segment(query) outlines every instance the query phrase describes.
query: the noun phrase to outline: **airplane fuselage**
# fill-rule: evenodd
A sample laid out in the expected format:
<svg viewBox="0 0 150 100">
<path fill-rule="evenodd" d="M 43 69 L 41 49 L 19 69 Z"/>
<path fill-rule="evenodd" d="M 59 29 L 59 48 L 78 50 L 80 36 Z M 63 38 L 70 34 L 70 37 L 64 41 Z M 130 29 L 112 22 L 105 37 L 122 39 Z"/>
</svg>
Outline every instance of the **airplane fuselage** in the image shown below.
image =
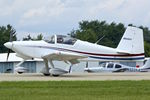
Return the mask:
<svg viewBox="0 0 150 100">
<path fill-rule="evenodd" d="M 48 43 L 42 40 L 43 41 L 16 41 L 12 42 L 12 47 L 10 48 L 18 54 L 24 56 L 28 58 L 40 58 L 44 55 L 46 55 L 52 52 L 60 53 L 61 52 L 69 52 L 78 54 L 86 56 L 88 56 L 89 57 L 81 60 L 84 60 L 94 61 L 107 60 L 111 61 L 124 60 L 143 60 L 144 58 L 144 54 L 121 54 L 117 53 L 118 51 L 114 48 L 107 47 L 91 43 L 79 40 L 78 39 L 74 45 L 62 44 L 57 43 L 51 44 L 53 43 Z"/>
</svg>

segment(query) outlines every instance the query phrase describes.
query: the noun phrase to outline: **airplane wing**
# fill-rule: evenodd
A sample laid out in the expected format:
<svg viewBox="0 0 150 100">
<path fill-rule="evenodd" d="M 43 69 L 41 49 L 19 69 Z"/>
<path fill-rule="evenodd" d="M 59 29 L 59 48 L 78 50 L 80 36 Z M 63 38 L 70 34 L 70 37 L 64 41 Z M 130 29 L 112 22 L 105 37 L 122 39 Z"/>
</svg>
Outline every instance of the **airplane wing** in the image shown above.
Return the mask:
<svg viewBox="0 0 150 100">
<path fill-rule="evenodd" d="M 75 53 L 65 52 L 54 52 L 43 56 L 42 58 L 48 59 L 51 60 L 55 60 L 64 61 L 68 61 L 73 64 L 79 63 L 78 59 L 88 58 L 85 56 L 83 56 Z"/>
<path fill-rule="evenodd" d="M 126 72 L 124 71 L 128 70 L 128 68 L 122 68 L 118 69 L 112 72 Z"/>
</svg>

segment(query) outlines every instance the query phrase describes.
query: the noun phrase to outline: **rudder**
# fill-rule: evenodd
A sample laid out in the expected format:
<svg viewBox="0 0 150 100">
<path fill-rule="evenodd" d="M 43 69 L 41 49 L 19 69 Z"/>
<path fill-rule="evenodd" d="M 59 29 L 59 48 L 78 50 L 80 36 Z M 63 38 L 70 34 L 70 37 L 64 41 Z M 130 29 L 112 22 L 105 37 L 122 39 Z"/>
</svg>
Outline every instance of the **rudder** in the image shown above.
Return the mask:
<svg viewBox="0 0 150 100">
<path fill-rule="evenodd" d="M 146 62 L 142 68 L 146 68 L 144 69 L 150 68 L 150 57 Z"/>
<path fill-rule="evenodd" d="M 126 52 L 130 54 L 140 54 L 144 53 L 144 45 L 143 34 L 143 30 L 135 27 L 128 26 L 119 44 L 117 48 L 118 51 L 122 51 Z"/>
</svg>

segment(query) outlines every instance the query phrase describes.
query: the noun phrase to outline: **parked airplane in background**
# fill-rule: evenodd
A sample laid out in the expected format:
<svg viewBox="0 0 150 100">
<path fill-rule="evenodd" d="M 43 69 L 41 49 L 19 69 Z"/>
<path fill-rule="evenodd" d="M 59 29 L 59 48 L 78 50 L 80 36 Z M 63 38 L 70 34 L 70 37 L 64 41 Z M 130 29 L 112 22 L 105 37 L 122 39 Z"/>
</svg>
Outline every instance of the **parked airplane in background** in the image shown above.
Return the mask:
<svg viewBox="0 0 150 100">
<path fill-rule="evenodd" d="M 100 64 L 100 66 L 98 67 L 85 68 L 84 71 L 91 73 L 106 72 L 123 72 L 127 71 L 132 72 L 148 72 L 150 68 L 150 59 L 148 59 L 145 64 L 141 67 L 137 66 L 133 67 L 124 65 L 119 63 L 108 62 Z"/>
<path fill-rule="evenodd" d="M 143 61 L 144 59 L 144 49 L 143 36 L 143 32 L 141 29 L 134 27 L 127 27 L 127 28 L 117 48 L 112 48 L 91 43 L 62 35 L 55 35 L 49 38 L 45 39 L 41 41 L 11 41 L 4 44 L 7 48 L 12 49 L 15 53 L 16 51 L 16 55 L 24 59 L 23 60 L 23 61 L 17 65 L 18 69 L 16 70 L 18 73 L 23 70 L 23 66 L 22 68 L 20 64 L 29 59 L 39 58 L 43 59 L 45 63 L 45 67 L 43 68 L 42 72 L 44 75 L 48 75 L 53 74 L 51 75 L 57 76 L 62 74 L 69 73 L 73 64 L 77 64 L 80 60 L 89 61 L 102 61 L 100 60 L 109 61 L 135 61 L 139 60 Z M 54 60 L 63 61 L 68 64 L 69 64 L 68 70 L 60 69 L 61 68 L 56 68 L 53 63 Z M 51 66 L 51 68 L 49 68 L 49 67 L 49 62 Z M 9 52 L 7 58 L 7 60 L 9 56 Z"/>
</svg>

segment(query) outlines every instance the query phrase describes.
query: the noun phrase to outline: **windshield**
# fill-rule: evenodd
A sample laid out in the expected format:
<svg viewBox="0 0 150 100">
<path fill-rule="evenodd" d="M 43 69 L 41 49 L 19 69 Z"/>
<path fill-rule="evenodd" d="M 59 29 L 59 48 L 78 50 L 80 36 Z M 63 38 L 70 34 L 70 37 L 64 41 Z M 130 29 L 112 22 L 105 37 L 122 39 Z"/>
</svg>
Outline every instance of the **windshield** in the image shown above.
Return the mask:
<svg viewBox="0 0 150 100">
<path fill-rule="evenodd" d="M 76 41 L 76 39 L 74 38 L 62 35 L 57 35 L 57 43 L 64 44 L 73 45 Z"/>
<path fill-rule="evenodd" d="M 117 64 L 116 63 L 115 68 L 121 68 L 121 65 Z"/>
<path fill-rule="evenodd" d="M 108 68 L 113 68 L 114 64 L 113 63 L 109 63 L 107 67 Z"/>
</svg>

